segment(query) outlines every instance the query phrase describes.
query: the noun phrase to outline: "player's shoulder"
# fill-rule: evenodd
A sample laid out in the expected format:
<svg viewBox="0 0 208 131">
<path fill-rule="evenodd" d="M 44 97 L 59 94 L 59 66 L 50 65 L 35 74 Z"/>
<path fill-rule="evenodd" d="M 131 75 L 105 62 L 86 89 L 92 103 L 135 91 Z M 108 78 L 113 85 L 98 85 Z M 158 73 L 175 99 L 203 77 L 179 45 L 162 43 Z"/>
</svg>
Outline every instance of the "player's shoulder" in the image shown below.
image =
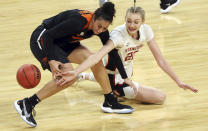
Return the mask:
<svg viewBox="0 0 208 131">
<path fill-rule="evenodd" d="M 113 29 L 113 31 L 122 32 L 125 30 L 125 24 L 118 26 L 117 27 Z"/>
<path fill-rule="evenodd" d="M 111 34 L 124 35 L 125 35 L 125 29 L 126 29 L 124 24 L 119 26 L 118 26 L 111 31 Z"/>
<path fill-rule="evenodd" d="M 140 28 L 140 29 L 145 30 L 150 30 L 151 28 L 151 26 L 147 24 L 142 24 Z"/>
<path fill-rule="evenodd" d="M 81 23 L 81 26 L 79 26 L 83 28 L 81 29 L 87 29 L 91 21 L 93 16 L 93 12 L 87 10 L 73 9 L 75 10 L 71 10 L 73 18 L 74 19 L 79 23 Z M 69 19 L 71 19 L 70 17 Z"/>
<path fill-rule="evenodd" d="M 154 36 L 154 34 L 151 28 L 148 24 L 142 24 L 140 28 L 140 32 L 143 37 L 144 37 L 146 41 L 150 41 Z"/>
</svg>

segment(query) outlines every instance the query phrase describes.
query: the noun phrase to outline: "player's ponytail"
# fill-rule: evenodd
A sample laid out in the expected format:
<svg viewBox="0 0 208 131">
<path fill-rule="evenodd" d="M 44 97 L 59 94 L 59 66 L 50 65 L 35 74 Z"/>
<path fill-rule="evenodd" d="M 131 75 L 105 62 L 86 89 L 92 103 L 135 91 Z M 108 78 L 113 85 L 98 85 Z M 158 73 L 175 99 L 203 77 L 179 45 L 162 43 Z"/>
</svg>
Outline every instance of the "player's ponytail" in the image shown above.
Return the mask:
<svg viewBox="0 0 208 131">
<path fill-rule="evenodd" d="M 114 15 L 115 17 L 115 11 L 116 13 L 114 5 L 112 2 L 105 2 L 103 5 L 94 12 L 94 20 L 101 18 L 105 20 L 110 22 L 111 24 L 113 20 Z"/>
</svg>

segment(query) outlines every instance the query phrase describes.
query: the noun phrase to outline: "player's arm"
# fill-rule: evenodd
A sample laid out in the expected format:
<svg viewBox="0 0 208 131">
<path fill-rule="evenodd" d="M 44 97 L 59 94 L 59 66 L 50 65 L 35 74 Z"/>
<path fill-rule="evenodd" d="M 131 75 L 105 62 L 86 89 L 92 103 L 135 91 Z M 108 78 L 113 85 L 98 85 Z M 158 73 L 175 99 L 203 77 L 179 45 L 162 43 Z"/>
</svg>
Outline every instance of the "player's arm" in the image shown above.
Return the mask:
<svg viewBox="0 0 208 131">
<path fill-rule="evenodd" d="M 94 54 L 89 56 L 83 63 L 78 66 L 75 70 L 77 74 L 77 75 L 82 72 L 96 64 L 109 52 L 113 49 L 114 49 L 114 45 L 112 41 L 110 40 L 108 40 L 108 41 L 99 51 Z"/>
<path fill-rule="evenodd" d="M 184 89 L 189 89 L 194 92 L 196 93 L 198 90 L 186 84 L 179 80 L 179 79 L 171 67 L 165 59 L 160 50 L 155 40 L 154 41 L 154 37 L 153 39 L 147 42 L 150 49 L 157 63 L 163 71 L 167 73 L 177 84 L 180 87 Z"/>
<path fill-rule="evenodd" d="M 108 53 L 111 60 L 112 59 L 113 59 L 115 67 L 117 68 L 121 76 L 124 80 L 125 83 L 132 87 L 133 87 L 133 88 L 136 92 L 136 87 L 132 81 L 133 80 L 129 79 L 124 68 L 123 62 L 122 61 L 118 53 L 118 50 L 114 48 L 113 50 L 112 50 Z M 110 39 L 112 39 L 111 41 L 114 45 L 114 46 L 119 44 L 117 43 L 121 43 L 123 42 L 113 41 L 115 38 L 115 37 L 120 39 L 119 40 L 123 39 L 122 38 L 121 34 L 117 32 L 116 32 L 114 33 L 113 33 Z M 107 31 L 105 32 L 104 32 L 100 34 L 99 35 L 100 38 L 104 46 L 106 43 L 107 39 L 109 39 L 109 32 Z"/>
<path fill-rule="evenodd" d="M 43 50 L 45 50 L 48 61 L 49 64 L 53 75 L 53 78 L 55 78 L 60 75 L 61 72 L 59 67 L 63 66 L 61 65 L 63 64 L 57 61 L 56 62 L 56 57 L 54 53 L 55 51 L 54 45 L 54 41 L 56 38 L 60 38 L 65 36 L 80 32 L 80 30 L 84 27 L 85 23 L 85 21 L 80 20 L 80 17 L 74 17 L 72 18 L 62 22 L 59 24 L 50 29 L 47 29 L 42 36 L 43 41 L 44 45 Z"/>
<path fill-rule="evenodd" d="M 80 32 L 83 27 L 84 27 L 85 23 L 85 21 L 81 19 L 79 19 L 83 17 L 74 17 L 64 21 L 50 29 L 46 30 L 42 36 L 43 41 L 44 45 L 44 50 L 46 51 L 46 55 L 49 62 L 51 60 L 56 60 L 56 56 L 54 56 L 54 53 L 55 51 L 53 47 L 54 45 L 54 41 L 55 39 Z"/>
<path fill-rule="evenodd" d="M 109 52 L 114 48 L 114 45 L 112 41 L 110 40 L 108 40 L 108 41 L 99 51 L 94 54 L 90 55 L 86 60 L 79 65 L 72 71 L 70 71 L 62 73 L 62 75 L 66 75 L 69 77 L 62 77 L 62 79 L 61 79 L 55 83 L 59 86 L 62 86 L 67 83 L 75 79 L 78 75 L 79 74 L 87 69 L 91 67 L 97 63 Z"/>
<path fill-rule="evenodd" d="M 114 48 L 114 49 L 109 52 L 108 54 L 111 59 L 113 59 L 114 64 L 115 66 L 118 70 L 120 74 L 123 79 L 126 79 L 127 77 L 126 71 L 125 71 L 123 63 L 118 53 L 118 50 Z M 103 45 L 105 45 L 107 41 L 109 38 L 109 33 L 110 32 L 106 31 L 100 34 L 99 35 L 100 38 Z"/>
</svg>

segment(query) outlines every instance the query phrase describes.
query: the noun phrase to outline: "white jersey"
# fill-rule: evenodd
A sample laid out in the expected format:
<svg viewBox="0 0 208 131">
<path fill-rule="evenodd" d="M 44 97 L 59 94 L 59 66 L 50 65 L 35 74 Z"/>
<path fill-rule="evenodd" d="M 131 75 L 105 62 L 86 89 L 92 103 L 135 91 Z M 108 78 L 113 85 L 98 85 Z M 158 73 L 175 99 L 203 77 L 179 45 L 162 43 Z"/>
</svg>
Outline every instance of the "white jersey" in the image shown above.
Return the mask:
<svg viewBox="0 0 208 131">
<path fill-rule="evenodd" d="M 133 63 L 134 55 L 144 44 L 145 43 L 153 39 L 154 35 L 152 30 L 150 26 L 146 24 L 142 24 L 139 30 L 140 36 L 139 40 L 137 40 L 131 37 L 127 32 L 125 24 L 122 25 L 117 27 L 110 33 L 110 38 L 113 42 L 116 49 L 117 49 L 122 61 L 126 72 L 129 79 L 132 75 L 133 71 Z M 103 61 L 104 61 L 104 64 L 107 64 L 107 61 L 108 57 L 105 57 Z M 119 77 L 121 78 L 120 74 Z M 117 71 L 116 71 L 117 73 L 119 72 Z"/>
</svg>

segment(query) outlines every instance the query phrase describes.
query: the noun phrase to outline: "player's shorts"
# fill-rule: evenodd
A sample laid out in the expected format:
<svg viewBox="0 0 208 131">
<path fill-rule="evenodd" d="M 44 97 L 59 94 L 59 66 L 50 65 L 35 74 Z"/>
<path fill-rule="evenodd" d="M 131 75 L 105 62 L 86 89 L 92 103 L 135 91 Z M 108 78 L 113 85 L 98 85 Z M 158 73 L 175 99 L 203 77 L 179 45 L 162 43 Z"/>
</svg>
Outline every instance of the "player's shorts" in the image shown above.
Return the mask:
<svg viewBox="0 0 208 131">
<path fill-rule="evenodd" d="M 36 58 L 41 64 L 41 65 L 44 70 L 46 69 L 50 70 L 50 65 L 49 67 L 48 61 L 47 59 L 45 50 L 43 50 L 44 42 L 43 44 L 42 38 L 41 38 L 43 34 L 46 30 L 43 25 L 39 25 L 34 31 L 31 36 L 30 43 L 30 47 L 33 54 Z M 70 43 L 64 44 L 62 42 L 62 46 L 58 46 L 60 45 L 58 43 L 54 43 L 54 52 L 55 60 L 56 60 L 62 63 L 68 63 L 70 62 L 68 58 L 67 58 L 72 51 L 76 48 L 80 46 L 80 43 L 78 42 L 74 43 Z"/>
<path fill-rule="evenodd" d="M 129 99 L 134 99 L 136 96 L 137 92 L 135 92 L 133 88 L 128 85 L 129 84 L 124 83 L 124 81 L 120 76 L 120 74 L 112 75 L 113 74 L 108 74 L 112 90 L 113 90 L 119 93 L 119 96 L 123 96 Z M 136 87 L 138 92 L 139 87 L 139 83 L 133 81 L 133 82 Z"/>
</svg>

